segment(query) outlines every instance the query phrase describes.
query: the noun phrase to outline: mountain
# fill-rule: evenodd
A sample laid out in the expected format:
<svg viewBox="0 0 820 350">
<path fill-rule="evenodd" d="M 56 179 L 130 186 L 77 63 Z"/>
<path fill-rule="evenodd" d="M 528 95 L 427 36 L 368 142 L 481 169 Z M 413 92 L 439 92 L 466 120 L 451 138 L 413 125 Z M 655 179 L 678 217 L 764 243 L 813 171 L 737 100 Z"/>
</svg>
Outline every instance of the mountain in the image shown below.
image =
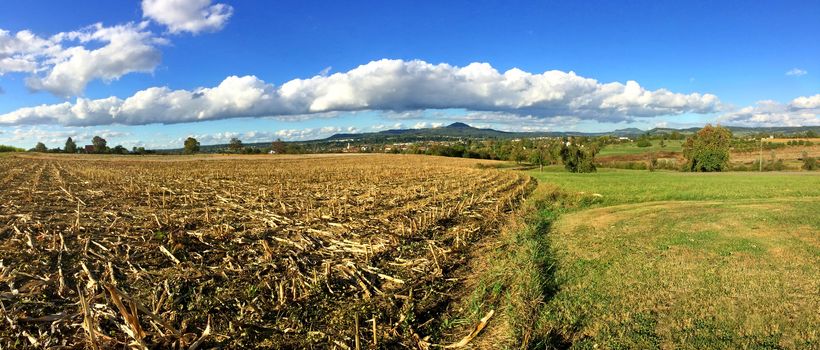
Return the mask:
<svg viewBox="0 0 820 350">
<path fill-rule="evenodd" d="M 347 133 L 343 134 L 336 134 L 324 139 L 315 141 L 370 141 L 386 139 L 395 142 L 409 142 L 423 140 L 428 140 L 432 141 L 449 139 L 470 138 L 480 139 L 495 138 L 501 138 L 532 137 L 530 133 L 523 133 L 507 132 L 489 129 L 476 128 L 464 123 L 457 122 L 444 127 L 417 129 L 394 129 L 370 133 L 351 134 Z"/>
<path fill-rule="evenodd" d="M 463 128 L 473 128 L 469 125 L 464 123 L 459 122 L 455 122 L 445 127 L 448 128 L 454 129 Z"/>
</svg>

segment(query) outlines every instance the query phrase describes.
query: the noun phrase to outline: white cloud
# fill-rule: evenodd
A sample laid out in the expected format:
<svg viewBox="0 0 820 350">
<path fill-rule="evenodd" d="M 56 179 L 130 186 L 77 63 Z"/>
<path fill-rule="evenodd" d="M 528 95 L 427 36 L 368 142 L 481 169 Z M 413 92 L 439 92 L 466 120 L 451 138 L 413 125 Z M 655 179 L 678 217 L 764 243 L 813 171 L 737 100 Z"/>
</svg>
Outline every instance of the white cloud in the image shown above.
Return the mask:
<svg viewBox="0 0 820 350">
<path fill-rule="evenodd" d="M 63 97 L 80 95 L 91 80 L 101 79 L 108 82 L 133 72 L 152 72 L 161 61 L 161 54 L 156 47 L 168 41 L 156 37 L 146 29 L 148 22 L 125 24 L 107 27 L 99 23 L 76 31 L 59 33 L 48 38 L 40 37 L 26 30 L 20 31 L 13 35 L 9 31 L 0 30 L 0 75 L 7 73 L 31 73 L 25 84 L 34 91 L 44 90 Z"/>
<path fill-rule="evenodd" d="M 187 90 L 172 90 L 166 87 L 155 87 L 140 91 L 125 99 L 115 97 L 93 100 L 80 98 L 73 104 L 68 103 L 22 108 L 0 116 L 0 123 L 9 124 L 57 123 L 63 125 L 101 125 L 114 124 L 137 125 L 155 123 L 179 123 L 241 117 L 262 117 L 302 115 L 333 112 L 370 110 L 399 112 L 432 109 L 463 109 L 475 111 L 501 112 L 547 118 L 562 116 L 612 122 L 623 121 L 638 117 L 651 117 L 689 113 L 711 113 L 720 110 L 719 98 L 710 94 L 681 94 L 662 89 L 651 91 L 630 80 L 626 83 L 600 83 L 596 80 L 579 76 L 572 72 L 550 71 L 537 75 L 514 68 L 501 74 L 487 63 L 475 63 L 462 67 L 418 61 L 382 60 L 371 62 L 346 72 L 289 81 L 278 87 L 263 81 L 254 76 L 228 77 L 216 87 Z"/>
<path fill-rule="evenodd" d="M 9 31 L 0 29 L 0 76 L 12 72 L 34 73 L 41 69 L 41 65 L 40 61 L 46 57 L 52 57 L 60 53 L 62 49 L 57 41 L 54 40 L 42 38 L 27 30 L 23 30 L 13 34 Z"/>
<path fill-rule="evenodd" d="M 188 32 L 195 34 L 202 32 L 212 32 L 220 30 L 226 25 L 233 12 L 233 8 L 229 5 L 218 3 L 213 5 L 211 0 L 143 0 L 142 5 L 143 17 L 152 19 L 158 23 L 167 26 L 169 32 L 174 33 Z"/>
<path fill-rule="evenodd" d="M 332 70 L 332 66 L 328 66 L 321 70 L 318 75 L 323 76 L 323 77 L 328 75 L 331 70 Z"/>
<path fill-rule="evenodd" d="M 817 94 L 813 96 L 803 97 L 798 97 L 791 101 L 790 106 L 793 109 L 820 109 L 820 94 Z"/>
<path fill-rule="evenodd" d="M 126 74 L 134 72 L 152 72 L 161 60 L 161 54 L 155 45 L 166 43 L 163 39 L 155 38 L 146 28 L 147 22 L 137 24 L 131 23 L 110 27 L 106 27 L 99 23 L 77 31 L 59 34 L 54 37 L 54 41 L 77 41 L 82 44 L 103 43 L 102 47 L 90 50 L 82 46 L 75 46 L 67 48 L 50 58 L 45 64 L 53 64 L 44 77 L 34 76 L 27 79 L 27 87 L 36 90 L 45 90 L 59 96 L 80 95 L 90 81 L 100 79 L 107 81 L 115 80 Z"/>
<path fill-rule="evenodd" d="M 369 131 L 373 132 L 377 132 L 392 129 L 403 129 L 404 127 L 403 123 L 397 123 L 390 125 L 382 124 L 378 124 L 370 126 L 370 130 Z"/>
<path fill-rule="evenodd" d="M 0 76 L 9 73 L 26 73 L 31 74 L 26 80 L 26 86 L 35 91 L 44 90 L 61 97 L 81 95 L 88 84 L 93 80 L 114 81 L 127 74 L 137 72 L 150 73 L 160 64 L 161 56 L 158 46 L 169 43 L 167 39 L 158 36 L 149 29 L 149 20 L 138 23 L 130 23 L 108 26 L 98 23 L 75 31 L 58 33 L 49 37 L 39 36 L 26 29 L 15 33 L 0 29 Z M 234 11 L 231 6 L 223 4 L 211 4 L 211 0 L 143 0 L 143 16 L 168 27 L 170 33 L 188 32 L 195 33 L 220 30 Z"/>
<path fill-rule="evenodd" d="M 809 73 L 805 70 L 797 68 L 794 68 L 784 73 L 788 76 L 802 76 L 807 74 Z"/>
<path fill-rule="evenodd" d="M 800 97 L 793 99 L 790 103 L 785 104 L 769 100 L 759 101 L 753 106 L 745 107 L 733 112 L 727 113 L 718 118 L 721 123 L 733 125 L 752 126 L 805 126 L 820 125 L 820 94 L 808 97 Z"/>
</svg>

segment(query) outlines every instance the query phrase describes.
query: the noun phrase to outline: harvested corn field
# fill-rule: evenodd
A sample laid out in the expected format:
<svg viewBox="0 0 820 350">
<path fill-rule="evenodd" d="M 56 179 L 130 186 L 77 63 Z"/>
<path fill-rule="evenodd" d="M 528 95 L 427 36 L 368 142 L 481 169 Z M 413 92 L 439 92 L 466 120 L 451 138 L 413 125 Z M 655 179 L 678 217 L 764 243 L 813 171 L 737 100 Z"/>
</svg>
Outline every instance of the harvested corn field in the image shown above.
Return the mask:
<svg viewBox="0 0 820 350">
<path fill-rule="evenodd" d="M 230 157 L 192 158 L 76 157 L 0 157 L 0 264 L 0 348 L 124 348 L 298 348 L 415 347 L 460 340 L 439 337 L 437 315 L 447 307 L 458 287 L 471 245 L 497 230 L 502 218 L 535 186 L 527 175 L 477 167 L 478 161 L 429 157 L 373 155 L 310 158 Z"/>
</svg>

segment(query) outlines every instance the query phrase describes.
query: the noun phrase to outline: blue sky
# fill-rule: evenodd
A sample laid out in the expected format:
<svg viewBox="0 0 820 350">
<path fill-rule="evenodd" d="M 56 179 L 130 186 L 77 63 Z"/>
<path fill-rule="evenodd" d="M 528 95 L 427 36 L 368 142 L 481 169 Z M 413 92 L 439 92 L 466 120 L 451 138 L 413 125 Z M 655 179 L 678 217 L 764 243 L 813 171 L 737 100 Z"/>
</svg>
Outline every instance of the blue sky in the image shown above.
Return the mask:
<svg viewBox="0 0 820 350">
<path fill-rule="evenodd" d="M 628 127 L 689 126 L 712 122 L 741 125 L 820 125 L 820 1 L 739 2 L 605 1 L 596 2 L 406 1 L 341 2 L 194 0 L 84 1 L 46 1 L 2 2 L 0 10 L 0 143 L 31 148 L 38 140 L 57 148 L 70 135 L 83 142 L 100 133 L 112 143 L 130 146 L 177 147 L 186 136 L 198 136 L 203 143 L 223 142 L 234 135 L 248 141 L 264 141 L 279 137 L 293 140 L 323 137 L 336 132 L 363 132 L 396 127 L 428 127 L 459 121 L 507 130 L 609 130 Z M 303 79 L 293 90 L 281 86 L 296 79 Z M 526 76 L 504 74 L 512 68 Z M 155 91 L 151 99 L 140 91 Z M 87 114 L 76 112 L 81 103 Z"/>
</svg>

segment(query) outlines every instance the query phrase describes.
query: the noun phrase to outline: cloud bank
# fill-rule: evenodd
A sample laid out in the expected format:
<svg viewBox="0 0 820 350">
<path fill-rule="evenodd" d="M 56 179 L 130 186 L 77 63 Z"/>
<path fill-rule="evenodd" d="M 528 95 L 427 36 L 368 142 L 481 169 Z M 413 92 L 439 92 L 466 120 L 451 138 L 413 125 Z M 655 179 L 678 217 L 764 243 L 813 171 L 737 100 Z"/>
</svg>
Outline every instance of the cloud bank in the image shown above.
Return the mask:
<svg viewBox="0 0 820 350">
<path fill-rule="evenodd" d="M 22 108 L 0 116 L 0 124 L 58 124 L 66 126 L 83 126 L 116 124 L 137 125 L 156 123 L 169 124 L 242 117 L 281 117 L 319 113 L 368 110 L 397 112 L 418 110 L 459 108 L 472 111 L 501 112 L 545 118 L 566 117 L 611 122 L 687 113 L 712 113 L 720 110 L 720 101 L 715 95 L 695 93 L 688 94 L 676 93 L 664 89 L 647 90 L 634 81 L 603 83 L 568 72 L 554 70 L 541 73 L 530 73 L 514 68 L 502 73 L 486 63 L 474 63 L 461 67 L 444 64 L 432 64 L 419 60 L 409 61 L 385 59 L 368 63 L 346 72 L 289 81 L 279 86 L 267 83 L 254 76 L 228 77 L 215 87 L 190 90 L 172 90 L 167 87 L 151 87 L 126 98 L 110 97 L 96 100 L 79 98 L 74 102 Z"/>
<path fill-rule="evenodd" d="M 820 125 L 820 94 L 812 96 L 795 98 L 787 104 L 785 104 L 770 100 L 758 101 L 755 106 L 749 106 L 723 115 L 718 119 L 721 123 L 734 125 L 751 126 L 807 126 Z"/>
</svg>

